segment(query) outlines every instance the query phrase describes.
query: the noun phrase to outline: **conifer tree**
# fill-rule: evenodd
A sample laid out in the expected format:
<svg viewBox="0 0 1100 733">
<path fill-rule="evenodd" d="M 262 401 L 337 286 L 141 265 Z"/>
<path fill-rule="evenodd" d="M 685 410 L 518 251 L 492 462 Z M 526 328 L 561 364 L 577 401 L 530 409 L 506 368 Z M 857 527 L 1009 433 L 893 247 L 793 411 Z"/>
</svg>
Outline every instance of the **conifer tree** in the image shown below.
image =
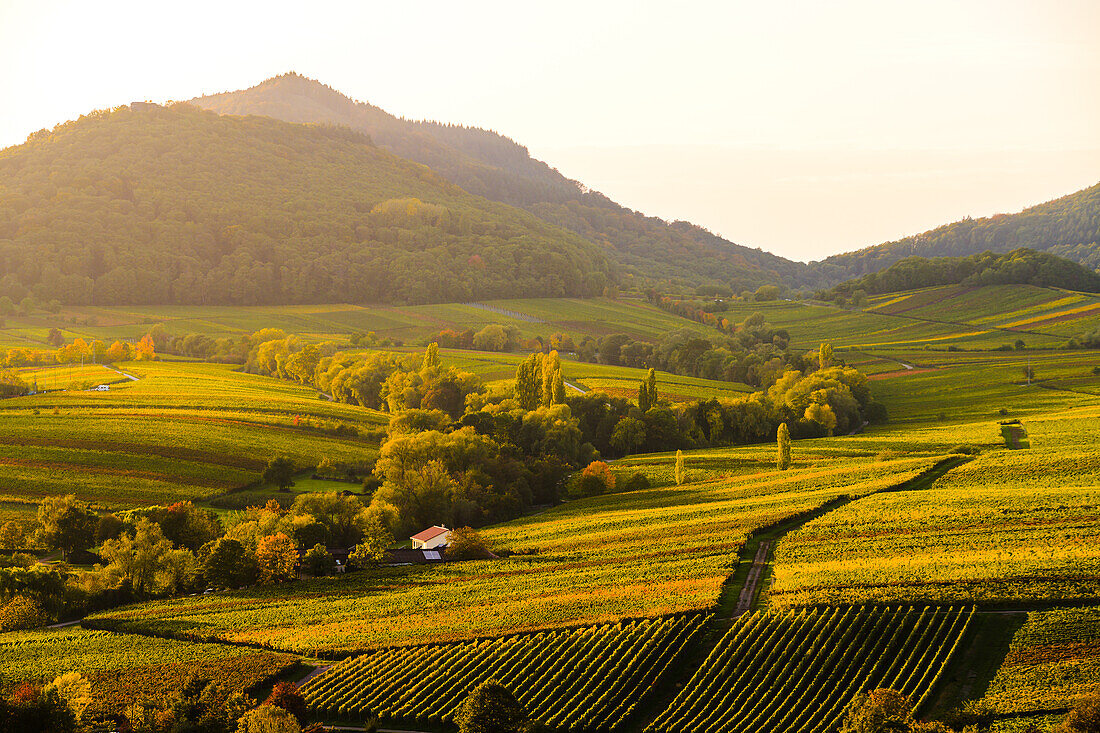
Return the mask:
<svg viewBox="0 0 1100 733">
<path fill-rule="evenodd" d="M 781 423 L 778 428 L 777 433 L 777 466 L 779 470 L 787 470 L 791 464 L 791 442 L 789 430 L 786 423 Z"/>
<path fill-rule="evenodd" d="M 675 481 L 678 486 L 683 484 L 686 476 L 683 457 L 682 450 L 677 450 L 675 461 Z"/>
<path fill-rule="evenodd" d="M 649 407 L 655 407 L 657 404 L 658 398 L 655 369 L 650 368 L 647 375 L 646 381 L 646 385 L 648 396 L 648 401 Z"/>
</svg>

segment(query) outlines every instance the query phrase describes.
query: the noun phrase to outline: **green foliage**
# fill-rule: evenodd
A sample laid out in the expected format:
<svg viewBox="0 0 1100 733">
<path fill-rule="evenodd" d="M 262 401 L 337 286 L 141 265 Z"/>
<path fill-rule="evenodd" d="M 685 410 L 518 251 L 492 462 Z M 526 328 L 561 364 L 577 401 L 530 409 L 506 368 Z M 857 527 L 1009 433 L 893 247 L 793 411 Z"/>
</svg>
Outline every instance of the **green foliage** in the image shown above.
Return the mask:
<svg viewBox="0 0 1100 733">
<path fill-rule="evenodd" d="M 455 713 L 454 719 L 458 726 L 459 733 L 523 733 L 526 727 L 527 715 L 523 707 L 509 690 L 494 680 L 485 680 L 472 690 Z"/>
<path fill-rule="evenodd" d="M 1002 252 L 1018 248 L 1028 247 L 1068 258 L 1094 269 L 1100 266 L 1100 255 L 1097 248 L 1100 237 L 1096 214 L 1100 203 L 1100 183 L 1072 194 L 1026 209 L 1020 213 L 977 219 L 968 218 L 912 237 L 845 254 L 831 256 L 819 263 L 817 269 L 821 275 L 838 280 L 885 268 L 915 253 L 927 257 L 955 257 L 975 255 L 986 250 Z"/>
<path fill-rule="evenodd" d="M 973 286 L 1008 284 L 1027 284 L 1044 287 L 1055 287 L 1088 292 L 1100 292 L 1100 274 L 1089 268 L 1050 253 L 1021 248 L 1004 254 L 987 251 L 966 257 L 946 257 L 928 258 L 917 256 L 906 257 L 884 269 L 838 285 L 829 291 L 817 294 L 819 299 L 841 302 L 849 300 L 856 291 L 875 294 L 896 292 L 925 287 L 958 284 Z"/>
<path fill-rule="evenodd" d="M 677 450 L 675 458 L 674 478 L 677 486 L 681 485 L 685 482 L 686 478 L 685 462 L 682 450 Z"/>
<path fill-rule="evenodd" d="M 38 527 L 35 533 L 35 541 L 51 548 L 60 549 L 67 556 L 78 550 L 84 550 L 92 546 L 98 524 L 98 516 L 87 504 L 76 499 L 73 494 L 62 496 L 49 496 L 42 500 L 38 510 Z"/>
<path fill-rule="evenodd" d="M 531 158 L 525 147 L 491 131 L 428 121 L 418 122 L 399 119 L 372 105 L 357 102 L 320 83 L 292 73 L 268 80 L 250 89 L 194 99 L 199 106 L 228 114 L 263 114 L 294 122 L 325 122 L 343 125 L 366 134 L 382 148 L 430 167 L 435 173 L 475 195 L 525 208 L 544 221 L 564 228 L 598 245 L 600 253 L 648 279 L 675 282 L 687 289 L 703 282 L 736 289 L 809 277 L 809 267 L 757 250 L 740 246 L 684 221 L 668 222 L 630 210 L 564 176 L 545 163 Z M 594 271 L 591 284 L 601 293 L 606 282 L 601 270 Z M 512 257 L 525 262 L 531 256 L 529 249 L 518 248 Z M 470 267 L 493 267 L 490 259 L 482 254 L 483 260 L 474 260 Z"/>
<path fill-rule="evenodd" d="M 254 584 L 259 576 L 260 569 L 254 554 L 248 550 L 237 540 L 227 537 L 222 537 L 204 549 L 202 562 L 203 574 L 209 582 L 217 586 L 234 588 Z"/>
<path fill-rule="evenodd" d="M 486 559 L 490 557 L 489 549 L 483 537 L 475 530 L 469 527 L 460 527 L 451 531 L 446 552 L 446 558 L 456 560 L 463 560 Z"/>
<path fill-rule="evenodd" d="M 891 689 L 875 689 L 859 695 L 849 704 L 839 733 L 908 733 L 912 719 L 912 707 L 910 702 L 903 694 Z"/>
<path fill-rule="evenodd" d="M 168 107 L 126 108 L 91 114 L 0 153 L 0 179 L 10 205 L 0 213 L 0 259 L 6 263 L 0 291 L 18 299 L 28 294 L 75 304 L 206 303 L 431 302 L 537 294 L 555 297 L 599 294 L 612 273 L 604 249 L 590 241 L 520 210 L 470 195 L 418 165 L 383 152 L 362 134 L 338 127 L 293 125 L 265 117 L 218 116 L 182 103 Z"/>
<path fill-rule="evenodd" d="M 791 464 L 791 443 L 790 432 L 785 422 L 779 425 L 777 433 L 777 468 L 780 470 L 787 470 Z"/>
<path fill-rule="evenodd" d="M 261 477 L 264 482 L 271 484 L 281 489 L 287 488 L 293 485 L 293 478 L 296 468 L 292 460 L 287 456 L 278 456 L 271 459 L 265 467 L 262 473 Z"/>
<path fill-rule="evenodd" d="M 316 577 L 324 576 L 333 572 L 335 568 L 335 564 L 333 556 L 329 553 L 324 545 L 320 544 L 316 544 L 306 552 L 302 559 L 302 567 L 305 572 Z"/>
</svg>

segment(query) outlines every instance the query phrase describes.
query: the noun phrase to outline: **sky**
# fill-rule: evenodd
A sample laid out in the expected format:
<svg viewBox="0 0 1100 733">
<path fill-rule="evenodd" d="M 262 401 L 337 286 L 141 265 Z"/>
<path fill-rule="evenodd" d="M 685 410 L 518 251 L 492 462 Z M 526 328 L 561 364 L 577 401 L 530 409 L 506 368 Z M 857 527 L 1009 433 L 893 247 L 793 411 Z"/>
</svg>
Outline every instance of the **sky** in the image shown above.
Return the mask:
<svg viewBox="0 0 1100 733">
<path fill-rule="evenodd" d="M 21 143 L 30 132 L 100 109 L 140 100 L 166 101 L 250 86 L 291 69 L 399 116 L 443 120 L 493 129 L 522 143 L 564 174 L 650 215 L 693 221 L 733 241 L 797 259 L 810 260 L 915 233 L 959 218 L 1009 212 L 1092 185 L 1100 179 L 1100 50 L 1093 37 L 1100 26 L 1100 3 L 1093 0 L 858 0 L 678 2 L 386 2 L 212 2 L 166 3 L 71 0 L 0 0 L 0 147 Z"/>
</svg>

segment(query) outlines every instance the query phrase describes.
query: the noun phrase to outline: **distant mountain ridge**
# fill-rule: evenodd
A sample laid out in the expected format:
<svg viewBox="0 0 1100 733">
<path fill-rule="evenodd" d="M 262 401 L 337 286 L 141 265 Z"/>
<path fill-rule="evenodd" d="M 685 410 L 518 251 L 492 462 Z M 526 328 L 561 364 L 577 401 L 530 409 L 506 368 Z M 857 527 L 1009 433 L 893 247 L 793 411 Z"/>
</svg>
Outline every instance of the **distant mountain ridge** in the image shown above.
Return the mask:
<svg viewBox="0 0 1100 733">
<path fill-rule="evenodd" d="M 1088 188 L 1026 209 L 1016 214 L 1004 214 L 978 219 L 969 218 L 909 237 L 833 256 L 812 264 L 823 280 L 836 282 L 880 271 L 908 257 L 965 257 L 988 251 L 1004 253 L 1020 248 L 1028 248 L 1053 254 L 1079 263 L 1093 270 L 1100 270 L 1100 183 Z"/>
<path fill-rule="evenodd" d="M 483 129 L 398 118 L 375 106 L 353 100 L 324 84 L 290 72 L 247 89 L 195 98 L 190 103 L 223 114 L 272 116 L 289 122 L 342 124 L 369 135 L 376 144 L 399 156 L 420 162 L 470 193 L 522 207 L 549 223 L 571 230 L 604 248 L 626 277 L 679 288 L 718 283 L 737 290 L 782 282 L 795 287 L 816 282 L 809 266 L 762 251 L 737 245 L 687 222 L 667 222 L 628 209 L 566 177 L 542 161 L 531 158 L 526 148 L 503 136 Z"/>
</svg>

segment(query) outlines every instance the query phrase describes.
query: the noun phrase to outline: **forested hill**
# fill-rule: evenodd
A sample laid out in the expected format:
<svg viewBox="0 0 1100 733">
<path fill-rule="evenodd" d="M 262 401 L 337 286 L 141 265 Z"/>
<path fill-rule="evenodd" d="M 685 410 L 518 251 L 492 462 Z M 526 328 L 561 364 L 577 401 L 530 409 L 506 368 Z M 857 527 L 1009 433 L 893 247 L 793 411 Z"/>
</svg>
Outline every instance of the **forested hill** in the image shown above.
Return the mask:
<svg viewBox="0 0 1100 733">
<path fill-rule="evenodd" d="M 138 104 L 86 117 L 31 136 L 25 144 L 0 151 L 0 293 L 18 300 L 28 294 L 73 304 L 259 304 L 333 302 L 445 302 L 517 296 L 580 296 L 602 293 L 615 268 L 598 245 L 522 210 L 467 193 L 426 168 L 377 148 L 364 134 L 340 127 L 292 124 L 270 118 L 221 116 L 184 103 L 166 107 Z"/>
<path fill-rule="evenodd" d="M 249 89 L 197 98 L 191 103 L 225 114 L 257 114 L 295 122 L 335 122 L 369 134 L 377 144 L 398 155 L 420 162 L 471 193 L 522 207 L 550 223 L 570 229 L 604 248 L 625 273 L 647 281 L 689 287 L 701 284 L 724 284 L 735 290 L 782 282 L 794 286 L 810 283 L 808 266 L 754 249 L 739 246 L 686 222 L 671 223 L 631 211 L 567 178 L 543 162 L 532 158 L 526 148 L 496 133 L 482 129 L 399 119 L 372 105 L 354 101 L 319 82 L 292 73 L 268 80 Z"/>
<path fill-rule="evenodd" d="M 881 270 L 906 257 L 915 256 L 928 257 L 967 256 L 987 251 L 1004 252 L 1023 247 L 1049 252 L 1085 265 L 1093 270 L 1100 269 L 1100 183 L 1089 188 L 1024 210 L 1015 214 L 964 220 L 904 239 L 833 256 L 812 265 L 824 280 L 838 281 Z"/>
<path fill-rule="evenodd" d="M 1009 253 L 999 254 L 989 251 L 967 257 L 942 257 L 938 258 L 908 257 L 881 271 L 848 281 L 818 295 L 818 299 L 842 302 L 860 302 L 862 295 L 890 293 L 926 287 L 958 284 L 976 286 L 1010 284 L 1027 284 L 1042 287 L 1054 287 L 1086 292 L 1100 292 L 1100 274 L 1080 264 L 1055 255 L 1026 248 L 1020 248 Z"/>
</svg>

